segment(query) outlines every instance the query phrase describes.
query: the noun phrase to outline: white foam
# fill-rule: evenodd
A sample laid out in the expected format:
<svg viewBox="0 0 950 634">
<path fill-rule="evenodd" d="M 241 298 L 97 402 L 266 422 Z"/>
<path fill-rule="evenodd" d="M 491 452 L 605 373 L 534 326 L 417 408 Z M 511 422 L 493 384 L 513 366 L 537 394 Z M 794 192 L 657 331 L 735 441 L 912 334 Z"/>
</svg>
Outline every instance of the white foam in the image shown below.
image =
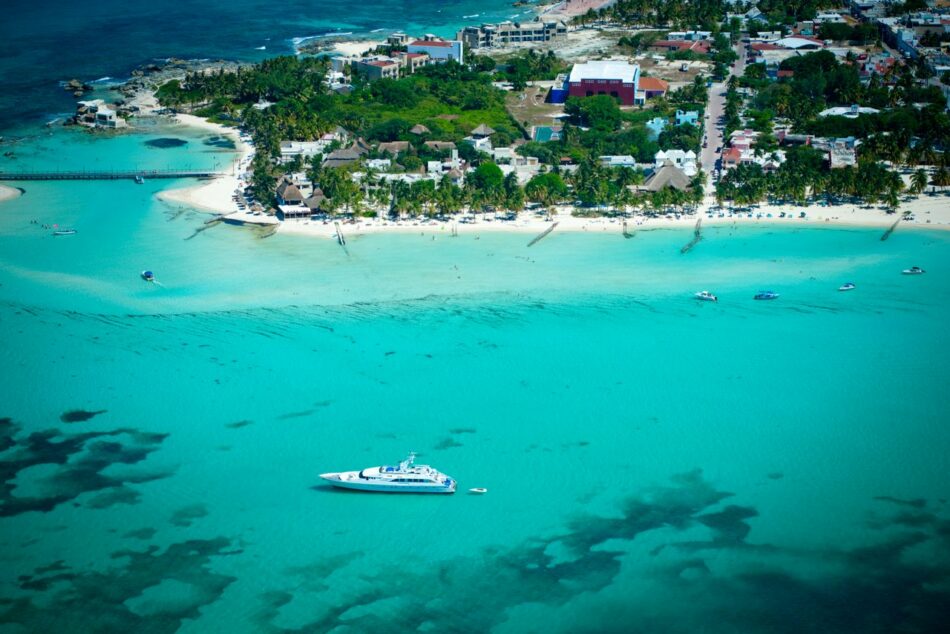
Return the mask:
<svg viewBox="0 0 950 634">
<path fill-rule="evenodd" d="M 319 39 L 329 37 L 350 35 L 354 34 L 351 32 L 331 32 L 327 33 L 300 37 L 295 37 L 290 40 L 296 50 L 301 45 L 311 40 Z"/>
</svg>

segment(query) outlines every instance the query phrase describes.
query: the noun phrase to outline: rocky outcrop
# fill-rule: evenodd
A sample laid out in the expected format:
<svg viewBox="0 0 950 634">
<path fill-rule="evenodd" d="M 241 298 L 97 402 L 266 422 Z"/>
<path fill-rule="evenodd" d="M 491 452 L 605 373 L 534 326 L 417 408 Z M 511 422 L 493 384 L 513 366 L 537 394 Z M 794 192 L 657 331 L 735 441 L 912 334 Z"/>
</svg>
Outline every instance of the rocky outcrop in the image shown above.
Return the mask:
<svg viewBox="0 0 950 634">
<path fill-rule="evenodd" d="M 88 91 L 93 90 L 93 86 L 82 82 L 79 80 L 74 78 L 64 82 L 63 87 L 65 91 L 72 92 L 74 96 L 79 97 L 83 96 L 84 93 Z"/>
</svg>

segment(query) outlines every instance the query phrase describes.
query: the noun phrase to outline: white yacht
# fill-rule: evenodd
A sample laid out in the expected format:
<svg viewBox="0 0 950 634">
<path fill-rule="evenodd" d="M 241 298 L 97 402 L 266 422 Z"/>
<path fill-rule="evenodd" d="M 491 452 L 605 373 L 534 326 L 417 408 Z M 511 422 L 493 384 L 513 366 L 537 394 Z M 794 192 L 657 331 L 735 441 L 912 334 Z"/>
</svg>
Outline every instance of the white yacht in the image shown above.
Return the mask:
<svg viewBox="0 0 950 634">
<path fill-rule="evenodd" d="M 704 301 L 708 301 L 717 302 L 718 298 L 713 294 L 708 291 L 704 290 L 699 292 L 694 293 L 694 297 L 699 300 Z"/>
<path fill-rule="evenodd" d="M 367 491 L 398 493 L 455 493 L 457 481 L 427 465 L 414 465 L 415 453 L 410 453 L 408 457 L 397 466 L 380 466 L 367 468 L 363 470 L 320 474 L 320 477 L 336 487 Z"/>
</svg>

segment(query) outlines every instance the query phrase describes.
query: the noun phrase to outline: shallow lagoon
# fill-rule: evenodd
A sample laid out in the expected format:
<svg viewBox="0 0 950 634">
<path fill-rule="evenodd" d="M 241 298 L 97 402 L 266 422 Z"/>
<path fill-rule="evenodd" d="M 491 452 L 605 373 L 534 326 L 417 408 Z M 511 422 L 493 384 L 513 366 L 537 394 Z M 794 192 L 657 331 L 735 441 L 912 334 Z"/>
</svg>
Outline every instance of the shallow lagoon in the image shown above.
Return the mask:
<svg viewBox="0 0 950 634">
<path fill-rule="evenodd" d="M 352 239 L 346 253 L 332 241 L 258 234 L 224 225 L 197 233 L 207 216 L 156 201 L 159 183 L 32 184 L 24 197 L 0 206 L 0 363 L 4 369 L 0 434 L 5 485 L 0 511 L 0 620 L 38 630 L 237 631 L 415 629 L 434 631 L 762 631 L 932 630 L 946 605 L 948 460 L 946 324 L 950 318 L 950 235 L 901 229 L 883 243 L 879 231 L 775 228 L 713 229 L 687 256 L 678 253 L 690 231 L 641 231 L 634 237 L 555 233 L 529 249 L 525 235 L 387 235 Z M 339 493 L 319 485 L 318 473 L 400 460 L 408 449 L 487 496 L 387 496 Z M 226 160 L 227 154 L 193 156 L 201 134 L 181 148 L 147 149 L 140 134 L 123 137 L 131 161 L 158 151 L 175 161 Z M 75 225 L 78 235 L 55 239 L 31 221 Z M 85 138 L 66 136 L 50 152 L 76 152 Z M 719 304 L 696 303 L 690 296 L 705 287 L 720 295 Z M 783 293 L 774 303 L 750 300 L 763 287 Z M 161 286 L 140 281 L 142 268 L 155 269 Z M 918 278 L 898 274 L 912 263 L 929 270 Z M 855 292 L 836 292 L 843 281 L 855 281 Z"/>
</svg>

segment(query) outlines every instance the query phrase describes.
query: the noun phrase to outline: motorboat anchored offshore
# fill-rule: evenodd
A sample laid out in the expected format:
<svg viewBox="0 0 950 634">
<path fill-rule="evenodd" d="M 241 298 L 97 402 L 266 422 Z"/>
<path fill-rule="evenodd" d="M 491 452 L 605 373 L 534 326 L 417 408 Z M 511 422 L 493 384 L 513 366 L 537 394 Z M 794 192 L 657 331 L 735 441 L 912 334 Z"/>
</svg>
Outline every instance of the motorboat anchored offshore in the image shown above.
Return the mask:
<svg viewBox="0 0 950 634">
<path fill-rule="evenodd" d="M 708 291 L 704 290 L 694 294 L 695 298 L 702 301 L 708 301 L 717 302 L 718 300 L 716 296 Z"/>
<path fill-rule="evenodd" d="M 848 291 L 853 290 L 857 287 L 856 286 L 855 284 L 851 282 L 847 282 L 839 287 L 838 291 Z"/>
<path fill-rule="evenodd" d="M 912 266 L 911 268 L 903 270 L 901 274 L 908 275 L 918 275 L 923 274 L 926 272 L 918 266 Z"/>
<path fill-rule="evenodd" d="M 754 300 L 773 300 L 778 298 L 779 294 L 773 291 L 761 291 L 754 296 Z"/>
<path fill-rule="evenodd" d="M 320 477 L 336 487 L 366 491 L 397 493 L 455 493 L 457 481 L 427 465 L 414 465 L 415 453 L 410 453 L 408 457 L 396 466 L 380 466 L 367 468 L 363 470 L 320 474 Z"/>
</svg>

